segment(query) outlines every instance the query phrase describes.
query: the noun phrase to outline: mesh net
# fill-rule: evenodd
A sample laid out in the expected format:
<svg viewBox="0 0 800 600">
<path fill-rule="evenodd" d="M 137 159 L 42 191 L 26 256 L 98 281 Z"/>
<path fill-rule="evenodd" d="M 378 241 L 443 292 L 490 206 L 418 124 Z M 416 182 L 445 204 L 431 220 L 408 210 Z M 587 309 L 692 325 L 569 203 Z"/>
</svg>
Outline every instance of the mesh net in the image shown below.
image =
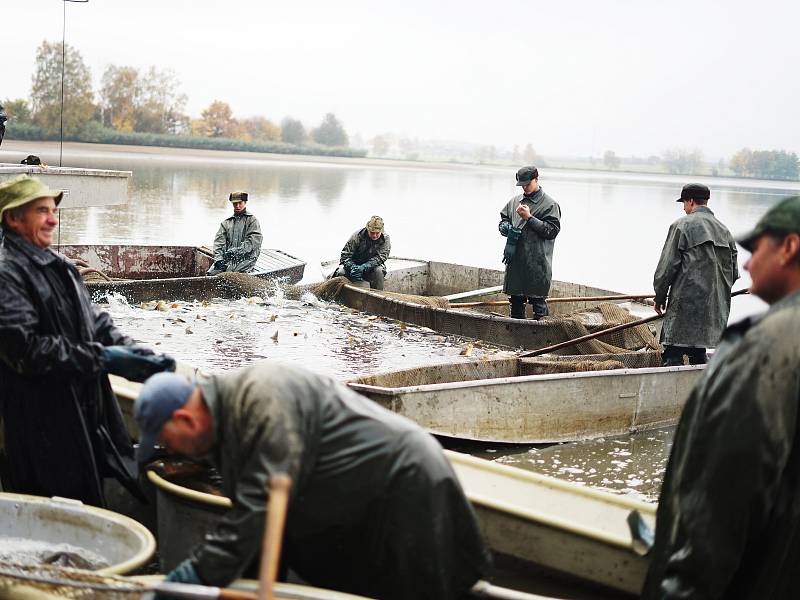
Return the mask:
<svg viewBox="0 0 800 600">
<path fill-rule="evenodd" d="M 94 572 L 71 568 L 42 565 L 32 566 L 17 565 L 12 563 L 0 562 L 0 599 L 30 599 L 45 600 L 49 598 L 69 598 L 84 600 L 128 600 L 141 598 L 148 589 L 145 585 L 123 577 L 98 574 Z"/>
</svg>

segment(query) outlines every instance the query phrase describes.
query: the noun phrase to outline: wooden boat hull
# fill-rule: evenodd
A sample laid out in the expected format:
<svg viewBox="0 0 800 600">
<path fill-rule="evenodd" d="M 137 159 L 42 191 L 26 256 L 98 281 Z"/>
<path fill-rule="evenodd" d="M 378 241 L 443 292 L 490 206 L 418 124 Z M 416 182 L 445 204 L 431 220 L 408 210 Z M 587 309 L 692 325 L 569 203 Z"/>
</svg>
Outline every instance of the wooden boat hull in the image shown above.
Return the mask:
<svg viewBox="0 0 800 600">
<path fill-rule="evenodd" d="M 110 292 L 121 294 L 131 303 L 161 299 L 168 300 L 186 299 L 207 300 L 216 297 L 237 297 L 243 294 L 235 281 L 222 277 L 204 275 L 213 262 L 210 253 L 200 248 L 188 246 L 96 245 L 69 245 L 60 247 L 59 251 L 71 259 L 77 259 L 102 272 L 115 281 L 87 281 L 86 286 L 94 297 Z M 305 266 L 305 262 L 279 250 L 263 249 L 252 275 L 266 281 L 279 279 L 289 283 L 296 283 L 302 279 Z"/>
<path fill-rule="evenodd" d="M 631 594 L 640 594 L 648 564 L 648 559 L 635 553 L 626 519 L 631 510 L 638 510 L 649 524 L 654 528 L 656 505 L 599 491 L 534 473 L 494 463 L 448 450 L 447 455 L 463 487 L 475 510 L 485 538 L 492 551 L 540 567 Z"/>
<path fill-rule="evenodd" d="M 379 292 L 347 284 L 337 297 L 338 301 L 353 309 L 429 328 L 444 334 L 464 336 L 514 348 L 536 349 L 568 340 L 561 326 L 555 322 L 515 319 L 509 318 L 509 307 L 494 307 L 482 309 L 447 309 L 428 306 L 384 295 Z M 427 262 L 404 259 L 393 259 L 400 263 L 399 267 L 390 264 L 385 281 L 385 291 L 423 296 L 447 296 L 451 301 L 466 302 L 508 299 L 498 288 L 503 284 L 504 272 L 498 270 L 431 261 Z M 554 280 L 551 286 L 550 297 L 587 297 L 615 295 L 619 292 L 578 284 Z M 577 301 L 550 304 L 550 316 L 559 316 L 596 307 L 601 301 Z M 645 302 L 630 303 L 649 315 L 653 310 Z M 324 263 L 323 268 L 330 267 L 330 263 Z"/>
<path fill-rule="evenodd" d="M 509 358 L 463 364 L 438 365 L 361 378 L 348 383 L 350 387 L 386 408 L 409 418 L 436 435 L 483 442 L 522 443 L 526 444 L 562 442 L 625 434 L 641 430 L 674 425 L 691 390 L 702 374 L 705 366 L 629 369 L 520 376 L 520 365 L 525 366 L 526 359 Z M 403 386 L 404 374 L 413 380 L 432 383 Z M 454 376 L 462 379 L 467 372 L 473 380 L 454 380 Z"/>
</svg>

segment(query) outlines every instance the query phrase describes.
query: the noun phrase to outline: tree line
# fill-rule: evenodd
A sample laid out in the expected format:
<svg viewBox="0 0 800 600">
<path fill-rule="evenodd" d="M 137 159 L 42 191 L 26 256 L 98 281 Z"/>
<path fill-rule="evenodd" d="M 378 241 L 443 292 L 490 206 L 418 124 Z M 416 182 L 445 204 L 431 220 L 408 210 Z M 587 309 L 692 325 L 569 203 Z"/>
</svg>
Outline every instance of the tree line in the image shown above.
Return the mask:
<svg viewBox="0 0 800 600">
<path fill-rule="evenodd" d="M 60 134 L 63 120 L 63 132 L 66 139 L 115 143 L 152 143 L 160 145 L 182 145 L 177 143 L 162 144 L 168 137 L 191 138 L 208 138 L 205 142 L 193 141 L 190 147 L 219 147 L 225 149 L 250 149 L 273 151 L 288 151 L 304 149 L 302 153 L 362 156 L 367 152 L 349 148 L 349 137 L 343 125 L 333 113 L 327 113 L 318 126 L 308 129 L 300 120 L 287 116 L 278 124 L 263 116 L 237 118 L 228 103 L 217 99 L 202 111 L 200 118 L 192 118 L 185 113 L 187 96 L 180 91 L 180 83 L 174 71 L 153 66 L 143 71 L 131 66 L 108 65 L 103 73 L 99 89 L 93 90 L 91 73 L 79 51 L 67 44 L 65 55 L 62 116 L 62 51 L 60 42 L 45 41 L 37 48 L 30 99 L 7 99 L 2 101 L 9 119 L 9 136 L 21 139 L 52 139 Z"/>
</svg>

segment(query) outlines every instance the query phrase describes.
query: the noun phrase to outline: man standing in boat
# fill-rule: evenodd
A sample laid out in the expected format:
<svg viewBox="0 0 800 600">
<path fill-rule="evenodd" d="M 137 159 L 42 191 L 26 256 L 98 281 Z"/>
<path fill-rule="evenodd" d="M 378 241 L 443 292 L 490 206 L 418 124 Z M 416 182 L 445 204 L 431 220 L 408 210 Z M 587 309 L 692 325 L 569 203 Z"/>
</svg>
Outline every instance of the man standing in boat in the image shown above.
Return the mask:
<svg viewBox="0 0 800 600">
<path fill-rule="evenodd" d="M 207 274 L 215 275 L 221 272 L 252 272 L 259 257 L 263 238 L 259 223 L 256 217 L 247 211 L 248 194 L 244 192 L 233 192 L 228 196 L 233 208 L 233 215 L 222 221 L 214 240 L 214 263 Z"/>
<path fill-rule="evenodd" d="M 92 304 L 82 279 L 70 261 L 50 249 L 58 222 L 57 211 L 63 192 L 50 190 L 37 179 L 24 175 L 0 185 L 0 219 L 6 234 L 0 250 L 0 402 L 7 459 L 2 481 L 4 491 L 73 498 L 97 506 L 105 506 L 104 478 L 115 477 L 134 494 L 139 494 L 133 448 L 107 374 L 111 373 L 141 382 L 154 373 L 175 368 L 174 360 L 135 343 L 115 327 L 110 315 Z"/>
<path fill-rule="evenodd" d="M 222 475 L 223 491 L 234 505 L 196 548 L 167 577 L 168 581 L 225 586 L 235 579 L 258 557 L 264 528 L 269 479 L 276 474 L 287 473 L 293 481 L 287 519 L 283 558 L 285 564 L 310 584 L 385 600 L 458 599 L 484 575 L 489 561 L 474 514 L 438 441 L 413 422 L 383 408 L 332 379 L 291 365 L 267 361 L 228 374 L 212 375 L 193 382 L 174 374 L 160 374 L 147 381 L 134 405 L 134 414 L 142 435 L 138 456 L 141 462 L 152 456 L 156 441 L 173 451 L 192 457 L 209 456 Z"/>
<path fill-rule="evenodd" d="M 705 598 L 769 599 L 800 598 L 800 578 L 796 569 L 800 561 L 800 428 L 800 239 L 800 196 L 785 199 L 768 211 L 752 231 L 738 240 L 752 254 L 745 266 L 752 279 L 750 291 L 771 305 L 764 315 L 750 317 L 728 327 L 707 369 L 687 400 L 677 429 L 659 501 L 652 557 L 642 598 L 663 600 Z"/>
<path fill-rule="evenodd" d="M 365 227 L 353 233 L 341 251 L 340 264 L 333 276 L 346 276 L 352 281 L 367 281 L 372 289 L 383 290 L 386 271 L 385 264 L 389 257 L 391 250 L 391 244 L 389 236 L 384 231 L 384 220 L 379 216 L 375 215 L 370 218 Z"/>
<path fill-rule="evenodd" d="M 533 318 L 538 320 L 549 313 L 546 300 L 551 284 L 554 241 L 560 230 L 561 211 L 559 206 L 538 184 L 538 169 L 534 166 L 525 166 L 516 172 L 517 186 L 521 186 L 523 193 L 512 198 L 502 210 L 499 231 L 507 239 L 502 259 L 506 266 L 503 292 L 510 296 L 510 317 L 522 319 L 526 318 L 526 301 L 533 307 Z"/>
<path fill-rule="evenodd" d="M 670 227 L 654 277 L 655 309 L 660 315 L 666 311 L 660 340 L 664 346 L 662 361 L 664 366 L 683 365 L 685 354 L 690 364 L 706 364 L 706 348 L 716 346 L 727 323 L 730 309 L 732 284 L 739 278 L 736 244 L 729 231 L 707 206 L 710 195 L 709 187 L 701 184 L 686 184 L 682 189 L 678 202 L 682 202 L 686 215 L 674 222 Z"/>
</svg>

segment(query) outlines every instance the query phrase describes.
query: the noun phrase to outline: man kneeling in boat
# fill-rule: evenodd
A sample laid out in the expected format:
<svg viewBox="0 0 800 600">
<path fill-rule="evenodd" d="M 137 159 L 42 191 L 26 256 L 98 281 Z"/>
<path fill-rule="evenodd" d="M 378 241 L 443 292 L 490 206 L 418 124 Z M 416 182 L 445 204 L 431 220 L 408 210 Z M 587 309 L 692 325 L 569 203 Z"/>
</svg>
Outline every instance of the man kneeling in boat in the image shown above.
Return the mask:
<svg viewBox="0 0 800 600">
<path fill-rule="evenodd" d="M 170 581 L 220 586 L 229 584 L 257 559 L 262 538 L 270 476 L 287 472 L 293 482 L 286 526 L 284 557 L 287 566 L 312 585 L 388 600 L 457 599 L 481 578 L 489 562 L 472 509 L 438 441 L 413 422 L 384 409 L 332 379 L 290 365 L 265 362 L 232 373 L 199 378 L 195 383 L 174 374 L 160 374 L 147 381 L 133 407 L 142 436 L 138 457 L 143 461 L 152 456 L 154 443 L 190 457 L 209 457 L 222 473 L 223 490 L 234 505 L 185 560 L 167 576 Z"/>
<path fill-rule="evenodd" d="M 248 194 L 244 192 L 234 192 L 229 195 L 229 200 L 233 207 L 233 215 L 222 221 L 214 240 L 214 262 L 207 274 L 214 275 L 224 271 L 248 273 L 253 271 L 260 253 L 263 238 L 259 223 L 256 217 L 247 211 Z"/>
<path fill-rule="evenodd" d="M 774 205 L 739 243 L 753 254 L 745 264 L 752 280 L 750 291 L 771 305 L 763 315 L 751 316 L 727 328 L 702 378 L 692 390 L 677 428 L 658 505 L 655 544 L 642 598 L 658 600 L 728 598 L 747 600 L 800 598 L 800 577 L 797 570 L 800 559 L 800 430 L 798 426 L 800 404 L 800 195 Z"/>
<path fill-rule="evenodd" d="M 365 227 L 353 233 L 343 248 L 340 257 L 340 265 L 332 276 L 345 276 L 353 282 L 367 281 L 372 289 L 383 290 L 386 271 L 385 263 L 389 258 L 391 247 L 390 238 L 384 231 L 384 222 L 380 216 L 375 215 L 370 218 Z"/>
</svg>

